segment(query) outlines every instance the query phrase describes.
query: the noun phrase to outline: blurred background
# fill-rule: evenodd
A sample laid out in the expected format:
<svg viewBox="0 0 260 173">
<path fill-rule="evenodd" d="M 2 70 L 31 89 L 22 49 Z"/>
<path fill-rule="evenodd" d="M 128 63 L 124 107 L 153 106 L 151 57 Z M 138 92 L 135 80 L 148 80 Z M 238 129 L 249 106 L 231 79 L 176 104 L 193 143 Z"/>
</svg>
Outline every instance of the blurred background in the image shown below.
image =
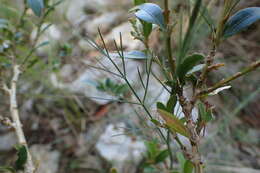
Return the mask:
<svg viewBox="0 0 260 173">
<path fill-rule="evenodd" d="M 99 27 L 110 50 L 115 51 L 113 44 L 114 38 L 119 44 L 120 38 L 118 33 L 122 32 L 123 48 L 127 50 L 142 50 L 142 44 L 137 40 L 133 40 L 130 33 L 132 29 L 129 20 L 132 16 L 128 10 L 134 6 L 132 0 L 64 0 L 49 17 L 45 25 L 52 24 L 40 38 L 38 43 L 49 40 L 50 44 L 37 50 L 34 56 L 37 60 L 33 67 L 24 74 L 19 82 L 18 103 L 24 130 L 33 156 L 37 161 L 39 173 L 106 173 L 113 167 L 117 168 L 119 173 L 139 173 L 140 164 L 145 157 L 147 148 L 146 141 L 152 141 L 156 138 L 153 129 L 147 120 L 147 117 L 140 107 L 127 103 L 122 103 L 120 96 L 131 97 L 131 93 L 125 87 L 115 76 L 101 69 L 104 66 L 111 71 L 115 71 L 111 64 L 98 53 L 86 40 L 87 35 L 99 43 L 101 43 L 98 33 Z M 207 172 L 216 173 L 251 173 L 260 172 L 260 123 L 259 70 L 232 82 L 232 88 L 210 99 L 210 103 L 215 105 L 215 120 L 207 127 L 206 134 L 201 150 L 208 165 Z M 223 62 L 227 65 L 215 73 L 211 73 L 209 84 L 233 74 L 260 57 L 260 23 L 258 22 L 247 30 L 225 41 L 217 52 L 217 62 Z M 7 165 L 12 165 L 16 157 L 16 151 L 14 147 L 17 141 L 13 130 L 0 125 L 0 166 Z M 8 18 L 15 23 L 15 17 L 4 9 L 9 8 L 21 14 L 22 0 L 0 0 L 0 18 Z M 165 101 L 167 96 L 156 79 L 151 79 L 148 101 L 152 111 L 156 99 Z M 207 27 L 202 25 L 193 48 L 198 52 L 208 53 L 210 40 Z M 129 72 L 129 78 L 134 84 L 137 90 L 141 88 L 136 67 L 143 69 L 144 65 L 142 61 L 129 60 L 126 65 Z M 149 45 L 159 54 L 163 53 L 162 39 L 159 33 L 154 31 Z M 173 21 L 181 9 L 185 10 L 190 1 L 175 0 L 170 3 L 173 10 Z M 35 28 L 29 26 L 25 31 L 26 41 L 20 48 L 25 51 L 30 49 L 31 40 L 35 35 Z M 0 115 L 9 116 L 9 103 L 6 95 L 0 92 Z M 235 11 L 245 7 L 260 6 L 260 0 L 241 0 Z M 221 8 L 222 1 L 214 1 L 212 5 L 211 16 L 216 19 Z M 27 14 L 32 16 L 32 22 L 38 20 L 30 10 Z M 158 148 L 165 148 L 163 143 L 158 142 Z M 179 151 L 177 147 L 173 144 L 173 150 Z M 110 86 L 119 88 L 118 90 L 112 90 Z M 159 4 L 161 1 L 152 1 Z M 0 62 L 2 67 L 4 62 Z M 183 17 L 188 19 L 187 15 Z M 174 42 L 174 46 L 178 43 Z"/>
</svg>

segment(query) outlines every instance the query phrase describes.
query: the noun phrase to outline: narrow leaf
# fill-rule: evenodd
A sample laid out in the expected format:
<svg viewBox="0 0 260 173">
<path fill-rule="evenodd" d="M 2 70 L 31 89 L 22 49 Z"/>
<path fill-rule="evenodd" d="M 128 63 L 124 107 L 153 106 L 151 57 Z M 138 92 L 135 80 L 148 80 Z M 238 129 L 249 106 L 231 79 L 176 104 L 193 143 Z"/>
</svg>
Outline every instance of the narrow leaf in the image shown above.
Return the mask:
<svg viewBox="0 0 260 173">
<path fill-rule="evenodd" d="M 230 89 L 232 87 L 230 86 L 223 86 L 225 87 L 221 87 L 208 94 L 209 95 L 211 96 L 216 95 L 220 92 L 224 90 Z"/>
<path fill-rule="evenodd" d="M 148 151 L 148 155 L 149 159 L 154 159 L 155 158 L 158 151 L 158 147 L 156 142 L 154 141 L 149 141 L 145 142 L 146 147 Z"/>
<path fill-rule="evenodd" d="M 27 149 L 24 145 L 20 145 L 16 147 L 17 151 L 17 154 L 18 158 L 15 163 L 15 168 L 18 170 L 23 170 L 24 168 L 25 163 L 26 165 L 27 157 Z"/>
<path fill-rule="evenodd" d="M 169 155 L 169 153 L 168 149 L 161 151 L 156 157 L 155 159 L 155 163 L 159 163 L 164 161 Z"/>
<path fill-rule="evenodd" d="M 226 38 L 232 36 L 237 33 L 245 29 L 255 22 L 260 19 L 260 7 L 249 7 L 251 8 L 246 8 L 242 10 L 241 10 L 232 16 L 225 25 L 224 33 L 224 37 Z"/>
<path fill-rule="evenodd" d="M 159 109 L 167 111 L 167 107 L 162 103 L 161 102 L 157 102 L 157 109 Z"/>
<path fill-rule="evenodd" d="M 191 70 L 187 72 L 187 75 L 189 75 L 202 70 L 205 66 L 205 64 L 200 64 L 195 66 L 191 69 Z"/>
<path fill-rule="evenodd" d="M 193 166 L 192 162 L 187 160 L 185 163 L 184 168 L 184 173 L 192 173 L 193 171 L 194 166 Z"/>
<path fill-rule="evenodd" d="M 42 14 L 44 8 L 44 4 L 43 0 L 27 0 L 27 2 L 30 8 L 32 9 L 36 16 L 40 17 Z"/>
<path fill-rule="evenodd" d="M 110 173 L 118 173 L 117 169 L 116 168 L 112 168 L 110 171 Z"/>
<path fill-rule="evenodd" d="M 170 113 L 160 109 L 158 109 L 158 111 L 161 117 L 165 120 L 166 124 L 170 129 L 171 130 L 180 134 L 184 136 L 189 138 L 190 136 L 190 134 L 188 130 L 185 126 L 177 117 Z"/>
<path fill-rule="evenodd" d="M 123 52 L 124 58 L 128 59 L 141 60 L 147 59 L 147 57 L 145 53 L 140 51 L 131 51 L 129 52 Z M 109 55 L 112 57 L 121 58 L 118 54 L 119 53 L 110 53 Z"/>
<path fill-rule="evenodd" d="M 182 170 L 184 170 L 184 168 L 186 160 L 181 152 L 177 152 L 176 156 L 179 164 L 180 164 Z"/>
<path fill-rule="evenodd" d="M 201 120 L 207 123 L 208 122 L 212 120 L 213 119 L 212 112 L 211 110 L 207 110 L 206 106 L 202 103 L 200 101 L 198 104 L 198 108 L 199 116 Z"/>
<path fill-rule="evenodd" d="M 145 38 L 148 39 L 152 31 L 153 25 L 150 23 L 144 21 L 142 22 L 143 28 L 143 33 Z"/>
<path fill-rule="evenodd" d="M 177 101 L 177 96 L 176 95 L 172 95 L 169 99 L 167 103 L 167 108 L 168 112 L 173 112 L 174 109 L 176 105 Z"/>
<path fill-rule="evenodd" d="M 141 5 L 140 5 L 135 8 L 136 9 L 138 10 L 135 14 L 138 19 L 145 21 L 149 23 L 155 24 L 161 27 L 161 29 L 165 30 L 166 28 L 166 26 L 164 20 L 163 12 L 161 8 L 157 5 L 152 3 L 145 3 Z"/>
<path fill-rule="evenodd" d="M 130 59 L 147 59 L 147 57 L 145 53 L 140 51 L 132 51 L 130 52 L 126 52 L 124 55 L 125 58 Z"/>
<path fill-rule="evenodd" d="M 177 74 L 180 80 L 182 81 L 187 73 L 195 67 L 195 65 L 199 63 L 200 61 L 204 59 L 204 56 L 200 54 L 193 54 L 193 55 L 186 57 L 183 61 L 180 66 L 177 67 Z"/>
<path fill-rule="evenodd" d="M 0 165 L 0 173 L 2 171 L 7 172 L 16 173 L 15 169 L 11 167 L 4 167 L 6 166 L 2 167 Z"/>
<path fill-rule="evenodd" d="M 146 2 L 146 0 L 134 0 L 134 5 L 140 5 Z"/>
</svg>

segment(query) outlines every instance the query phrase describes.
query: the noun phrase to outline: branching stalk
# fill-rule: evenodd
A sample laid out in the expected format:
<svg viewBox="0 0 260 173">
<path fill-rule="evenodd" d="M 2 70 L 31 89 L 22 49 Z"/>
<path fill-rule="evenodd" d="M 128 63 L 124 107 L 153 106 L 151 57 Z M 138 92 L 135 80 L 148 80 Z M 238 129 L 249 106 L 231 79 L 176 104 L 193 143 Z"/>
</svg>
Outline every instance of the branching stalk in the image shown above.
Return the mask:
<svg viewBox="0 0 260 173">
<path fill-rule="evenodd" d="M 232 76 L 222 80 L 213 86 L 207 89 L 200 92 L 199 95 L 202 95 L 207 94 L 214 91 L 215 90 L 221 87 L 238 78 L 245 75 L 246 74 L 255 70 L 260 67 L 260 61 L 257 61 L 251 64 L 251 65 L 247 67 L 243 70 L 242 71 L 237 73 Z"/>
<path fill-rule="evenodd" d="M 175 70 L 175 60 L 173 59 L 172 50 L 171 37 L 172 31 L 172 27 L 170 25 L 170 13 L 168 0 L 164 0 L 165 11 L 164 12 L 164 16 L 167 27 L 167 30 L 165 32 L 165 41 L 166 49 L 166 53 L 170 66 L 171 71 L 172 73 L 172 77 L 174 76 Z"/>
<path fill-rule="evenodd" d="M 9 90 L 10 104 L 10 108 L 11 116 L 13 123 L 12 123 L 15 130 L 15 131 L 19 144 L 26 146 L 27 150 L 27 162 L 25 165 L 25 173 L 34 173 L 35 169 L 32 159 L 32 157 L 29 151 L 27 142 L 22 128 L 22 123 L 21 123 L 18 109 L 17 98 L 16 99 L 17 93 L 17 84 L 20 74 L 21 74 L 20 67 L 19 65 L 14 65 L 13 68 L 13 76 L 11 81 L 11 85 Z"/>
</svg>

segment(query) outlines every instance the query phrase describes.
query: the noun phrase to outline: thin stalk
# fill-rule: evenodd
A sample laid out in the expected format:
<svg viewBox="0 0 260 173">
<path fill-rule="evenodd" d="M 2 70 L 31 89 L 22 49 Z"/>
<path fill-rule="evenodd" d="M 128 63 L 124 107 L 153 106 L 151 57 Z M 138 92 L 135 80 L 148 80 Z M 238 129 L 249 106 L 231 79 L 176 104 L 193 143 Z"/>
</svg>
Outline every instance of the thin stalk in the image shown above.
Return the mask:
<svg viewBox="0 0 260 173">
<path fill-rule="evenodd" d="M 103 44 L 104 48 L 106 53 L 104 54 L 111 62 L 122 77 L 130 89 L 131 91 L 139 102 L 145 111 L 148 115 L 150 119 L 154 119 L 153 118 L 147 107 L 145 105 L 141 99 L 138 95 L 133 87 L 127 78 L 127 76 L 123 74 L 123 73 L 112 59 L 109 54 L 108 50 L 103 37 L 101 33 L 100 29 L 98 29 L 99 35 Z M 157 129 L 159 134 L 166 143 L 167 141 L 167 140 L 163 133 L 161 129 L 157 127 L 156 129 Z"/>
<path fill-rule="evenodd" d="M 168 0 L 164 0 L 164 16 L 167 27 L 167 30 L 165 32 L 165 40 L 166 52 L 167 58 L 169 62 L 171 73 L 171 77 L 174 78 L 175 70 L 175 61 L 172 54 L 172 46 L 171 41 L 172 27 L 170 25 L 170 17 L 169 2 Z M 170 167 L 172 170 L 173 166 L 173 154 L 170 145 L 170 135 L 168 130 L 168 138 L 166 142 L 167 142 L 167 147 L 169 151 L 170 159 Z"/>
<path fill-rule="evenodd" d="M 13 123 L 14 129 L 15 127 L 15 132 L 17 136 L 18 142 L 23 145 L 27 148 L 27 161 L 25 165 L 25 173 L 33 173 L 35 170 L 34 163 L 33 165 L 32 157 L 29 151 L 27 142 L 22 128 L 22 124 L 20 120 L 20 116 L 19 114 L 17 100 L 16 96 L 17 90 L 17 84 L 20 74 L 21 74 L 20 67 L 19 65 L 14 65 L 13 68 L 13 77 L 11 81 L 11 86 L 9 90 L 10 104 L 10 108 L 11 116 Z"/>
<path fill-rule="evenodd" d="M 173 169 L 173 165 L 174 161 L 172 150 L 169 148 L 171 148 L 170 143 L 171 143 L 171 139 L 170 130 L 168 130 L 167 135 L 167 147 L 169 152 L 170 160 L 170 169 Z"/>
<path fill-rule="evenodd" d="M 214 91 L 215 90 L 221 87 L 238 78 L 246 74 L 255 70 L 260 67 L 260 61 L 257 61 L 251 64 L 251 65 L 247 67 L 243 70 L 242 71 L 237 73 L 232 76 L 222 80 L 213 86 L 207 89 L 200 92 L 199 95 L 207 94 Z"/>
<path fill-rule="evenodd" d="M 165 32 L 165 37 L 166 54 L 169 62 L 172 75 L 173 78 L 175 71 L 175 60 L 173 59 L 172 50 L 171 39 L 172 29 L 170 25 L 170 15 L 169 4 L 168 0 L 164 0 L 164 16 L 167 27 L 167 30 Z"/>
<path fill-rule="evenodd" d="M 149 57 L 147 61 L 146 59 L 146 69 L 147 77 L 146 81 L 145 92 L 143 98 L 143 103 L 145 104 L 146 97 L 148 92 L 149 84 L 151 71 L 152 63 L 152 57 L 149 61 Z"/>
</svg>

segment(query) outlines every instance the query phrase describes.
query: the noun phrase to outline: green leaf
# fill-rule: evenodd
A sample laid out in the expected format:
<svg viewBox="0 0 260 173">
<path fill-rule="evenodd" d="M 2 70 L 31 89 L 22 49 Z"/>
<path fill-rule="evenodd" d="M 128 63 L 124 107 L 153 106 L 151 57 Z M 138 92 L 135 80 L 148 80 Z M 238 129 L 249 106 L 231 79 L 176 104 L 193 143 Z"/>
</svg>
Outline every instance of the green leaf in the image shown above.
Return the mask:
<svg viewBox="0 0 260 173">
<path fill-rule="evenodd" d="M 251 8 L 246 8 L 242 10 L 241 10 L 235 14 L 229 19 L 225 25 L 224 33 L 224 37 L 226 38 L 232 36 L 241 31 L 245 29 L 255 22 L 260 19 L 260 7 L 249 7 Z"/>
<path fill-rule="evenodd" d="M 18 145 L 17 147 L 16 145 L 17 155 L 18 157 L 15 163 L 15 166 L 16 170 L 23 170 L 24 168 L 25 163 L 26 165 L 27 159 L 27 150 L 26 146 L 22 145 Z"/>
<path fill-rule="evenodd" d="M 208 122 L 212 120 L 213 120 L 212 112 L 211 110 L 207 110 L 206 106 L 201 102 L 199 102 L 198 105 L 199 116 L 201 120 L 205 121 L 203 122 Z"/>
<path fill-rule="evenodd" d="M 184 136 L 189 138 L 191 136 L 188 130 L 182 122 L 174 115 L 168 112 L 161 109 L 159 109 L 157 110 L 160 115 L 165 121 L 167 126 L 171 131 L 176 132 Z"/>
<path fill-rule="evenodd" d="M 158 120 L 154 119 L 151 119 L 151 122 L 157 126 L 160 126 L 161 124 Z"/>
<path fill-rule="evenodd" d="M 204 59 L 204 55 L 200 54 L 193 54 L 193 55 L 186 57 L 183 61 L 178 67 L 177 65 L 177 74 L 180 80 L 183 81 L 184 78 L 187 73 L 194 68 L 196 64 L 197 64 L 202 60 Z"/>
<path fill-rule="evenodd" d="M 140 5 L 146 2 L 146 0 L 134 0 L 134 4 L 135 6 Z"/>
<path fill-rule="evenodd" d="M 179 164 L 180 164 L 182 170 L 184 170 L 184 168 L 186 160 L 181 152 L 177 152 L 176 156 Z"/>
<path fill-rule="evenodd" d="M 161 102 L 157 102 L 157 109 L 159 109 L 167 111 L 167 107 L 162 103 Z"/>
<path fill-rule="evenodd" d="M 18 22 L 19 18 L 19 14 L 17 9 L 10 7 L 1 3 L 0 4 L 0 16 L 5 19 L 8 20 L 15 22 Z"/>
<path fill-rule="evenodd" d="M 7 172 L 16 173 L 15 169 L 11 167 L 6 167 L 8 166 L 4 167 L 6 166 L 2 167 L 0 167 L 0 172 L 5 171 L 3 172 Z"/>
<path fill-rule="evenodd" d="M 110 173 L 118 173 L 117 169 L 116 168 L 112 168 L 110 171 Z"/>
<path fill-rule="evenodd" d="M 172 97 L 171 95 L 167 103 L 167 111 L 169 112 L 173 112 L 177 102 L 177 96 L 176 95 L 172 95 Z"/>
<path fill-rule="evenodd" d="M 143 21 L 142 20 L 143 32 L 144 36 L 147 40 L 148 39 L 152 31 L 153 25 L 150 23 Z"/>
<path fill-rule="evenodd" d="M 134 8 L 134 10 L 138 10 L 135 14 L 138 19 L 145 21 L 149 23 L 155 24 L 161 27 L 161 29 L 165 30 L 166 28 L 166 26 L 164 20 L 163 11 L 158 5 L 151 3 L 145 3 L 143 4 L 138 6 Z"/>
<path fill-rule="evenodd" d="M 43 0 L 27 0 L 27 2 L 30 8 L 32 9 L 36 16 L 40 17 L 42 14 L 44 8 L 44 4 Z"/>
<path fill-rule="evenodd" d="M 144 168 L 144 172 L 142 173 L 157 173 L 157 172 L 156 168 L 155 168 L 151 166 L 147 166 Z"/>
<path fill-rule="evenodd" d="M 169 155 L 169 153 L 168 149 L 161 151 L 156 157 L 155 159 L 155 163 L 159 163 L 164 161 Z"/>
<path fill-rule="evenodd" d="M 157 153 L 158 153 L 158 147 L 157 142 L 153 141 L 146 141 L 145 143 L 148 153 L 148 158 L 150 159 L 154 159 L 155 158 Z"/>
<path fill-rule="evenodd" d="M 202 70 L 205 66 L 205 64 L 201 64 L 194 66 L 191 70 L 187 72 L 187 75 L 190 75 L 194 73 Z"/>
<path fill-rule="evenodd" d="M 187 160 L 185 163 L 184 168 L 184 173 L 192 173 L 193 171 L 194 165 L 192 164 L 193 163 Z"/>
<path fill-rule="evenodd" d="M 122 94 L 126 93 L 128 90 L 128 85 L 124 84 L 123 85 L 119 85 L 116 87 L 115 94 L 119 95 Z"/>
<path fill-rule="evenodd" d="M 35 50 L 42 47 L 49 45 L 51 43 L 49 41 L 45 41 L 43 42 L 38 45 L 37 46 L 35 49 Z"/>
</svg>

